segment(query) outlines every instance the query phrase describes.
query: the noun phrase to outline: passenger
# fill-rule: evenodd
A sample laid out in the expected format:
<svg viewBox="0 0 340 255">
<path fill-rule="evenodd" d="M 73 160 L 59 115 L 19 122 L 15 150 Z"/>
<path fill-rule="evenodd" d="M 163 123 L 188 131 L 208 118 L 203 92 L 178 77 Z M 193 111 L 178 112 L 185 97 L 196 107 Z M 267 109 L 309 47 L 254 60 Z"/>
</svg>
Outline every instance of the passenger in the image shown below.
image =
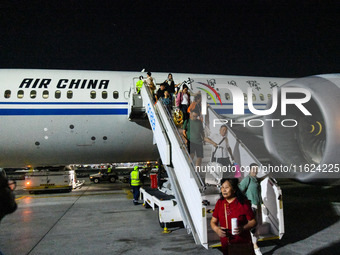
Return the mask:
<svg viewBox="0 0 340 255">
<path fill-rule="evenodd" d="M 184 121 L 183 128 L 183 134 L 187 141 L 187 147 L 189 152 L 192 159 L 193 161 L 196 153 L 196 166 L 201 166 L 203 155 L 203 141 L 209 142 L 209 143 L 213 144 L 213 141 L 208 138 L 205 137 L 202 123 L 198 118 L 197 120 L 198 114 L 197 110 L 193 110 L 190 114 L 190 119 Z"/>
<path fill-rule="evenodd" d="M 153 96 L 154 96 L 154 91 L 156 88 L 155 84 L 154 83 L 153 78 L 151 76 L 151 72 L 148 72 L 147 75 L 147 77 L 145 81 L 147 84 Z"/>
<path fill-rule="evenodd" d="M 164 98 L 164 93 L 166 90 L 166 83 L 162 83 L 161 85 L 160 83 L 160 88 L 158 89 L 156 94 L 155 97 L 156 98 L 156 102 L 161 99 Z"/>
<path fill-rule="evenodd" d="M 183 119 L 184 121 L 188 119 L 189 119 L 188 106 L 189 108 L 190 102 L 190 95 L 188 91 L 188 86 L 184 84 L 183 87 L 182 92 L 180 92 L 177 94 L 176 101 L 176 105 L 183 113 Z"/>
<path fill-rule="evenodd" d="M 194 100 L 190 105 L 188 109 L 188 111 L 189 115 L 191 111 L 195 109 L 197 109 L 197 111 L 199 114 L 199 118 L 202 122 L 203 121 L 202 110 L 201 101 L 202 103 L 202 96 L 200 92 L 195 95 Z"/>
<path fill-rule="evenodd" d="M 138 205 L 139 203 L 138 204 L 140 193 L 140 181 L 139 170 L 138 166 L 135 166 L 133 170 L 130 174 L 130 178 L 131 182 L 130 183 L 132 187 L 133 191 L 133 201 L 134 205 Z"/>
<path fill-rule="evenodd" d="M 167 80 L 163 81 L 167 84 L 166 89 L 170 94 L 171 96 L 171 100 L 172 98 L 175 93 L 175 91 L 179 84 L 175 84 L 174 80 L 173 79 L 173 75 L 170 73 L 169 72 Z"/>
<path fill-rule="evenodd" d="M 224 166 L 229 167 L 227 166 L 232 166 L 234 161 L 234 157 L 227 138 L 228 128 L 225 124 L 220 127 L 219 133 L 212 138 L 210 139 L 214 141 L 213 144 L 216 148 L 212 156 L 212 162 L 216 161 Z"/>
<path fill-rule="evenodd" d="M 249 202 L 242 192 L 240 190 L 238 186 L 238 179 L 232 178 L 225 178 L 221 180 L 221 197 L 216 203 L 210 224 L 214 232 L 219 236 L 221 241 L 223 254 L 228 254 L 228 247 L 230 244 L 243 243 L 242 247 L 247 248 L 253 252 L 253 246 L 251 242 L 250 230 L 257 224 Z M 231 230 L 231 218 L 237 218 L 238 226 L 235 230 L 236 235 L 232 235 Z"/>
<path fill-rule="evenodd" d="M 255 162 L 250 165 L 250 171 L 248 176 L 247 176 L 240 182 L 239 187 L 240 189 L 246 196 L 251 203 L 251 206 L 255 216 L 257 222 L 260 222 L 261 216 L 261 205 L 262 201 L 261 196 L 261 187 L 258 181 L 257 176 L 258 170 L 258 166 Z M 257 244 L 258 236 L 254 227 L 251 232 L 252 241 L 254 246 L 255 254 L 258 255 L 262 255 L 260 249 Z"/>
<path fill-rule="evenodd" d="M 142 88 L 144 81 L 143 80 L 143 76 L 140 76 L 139 79 L 136 84 L 136 89 L 138 94 L 140 94 L 140 92 Z"/>
<path fill-rule="evenodd" d="M 172 108 L 172 99 L 168 91 L 166 90 L 164 93 L 164 98 L 162 100 L 167 109 L 168 113 L 171 114 Z"/>
<path fill-rule="evenodd" d="M 13 192 L 14 191 L 16 187 L 16 183 L 12 181 L 8 181 L 3 172 L 0 169 L 0 222 L 4 217 L 6 215 L 12 213 L 17 209 L 17 205 L 15 200 L 15 196 Z"/>
</svg>

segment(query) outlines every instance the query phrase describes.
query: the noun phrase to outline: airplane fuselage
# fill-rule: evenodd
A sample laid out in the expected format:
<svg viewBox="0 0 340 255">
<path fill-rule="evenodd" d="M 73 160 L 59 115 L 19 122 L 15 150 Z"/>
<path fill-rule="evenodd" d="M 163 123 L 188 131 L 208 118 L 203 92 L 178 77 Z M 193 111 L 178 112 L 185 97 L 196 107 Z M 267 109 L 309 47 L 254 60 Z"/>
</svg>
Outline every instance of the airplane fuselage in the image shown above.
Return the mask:
<svg viewBox="0 0 340 255">
<path fill-rule="evenodd" d="M 82 71 L 48 70 L 28 70 L 4 69 L 0 72 L 0 140 L 1 146 L 0 167 L 17 167 L 59 165 L 63 165 L 79 163 L 126 162 L 133 162 L 157 159 L 157 153 L 156 148 L 153 144 L 152 131 L 128 119 L 129 99 L 135 83 L 140 75 L 145 75 L 139 72 Z M 241 80 L 239 87 L 255 84 L 257 89 L 253 93 L 261 93 L 265 99 L 258 95 L 259 100 L 258 104 L 263 108 L 266 104 L 266 95 L 271 92 L 269 84 L 285 83 L 286 79 L 265 78 L 228 76 L 192 74 L 173 74 L 176 83 L 197 77 L 206 78 L 208 82 L 214 79 L 227 79 L 231 82 L 237 82 L 237 78 Z M 222 114 L 230 113 L 231 104 L 215 105 L 216 109 Z M 167 79 L 167 73 L 154 73 L 153 77 L 158 84 Z M 262 85 L 262 91 L 258 89 Z"/>
</svg>

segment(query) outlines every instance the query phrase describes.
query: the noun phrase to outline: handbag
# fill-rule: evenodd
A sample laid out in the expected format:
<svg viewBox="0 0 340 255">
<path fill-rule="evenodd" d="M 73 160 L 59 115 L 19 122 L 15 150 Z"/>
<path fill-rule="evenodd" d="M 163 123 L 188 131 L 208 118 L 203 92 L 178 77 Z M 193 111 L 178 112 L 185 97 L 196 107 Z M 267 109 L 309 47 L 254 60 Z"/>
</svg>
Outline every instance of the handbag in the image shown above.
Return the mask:
<svg viewBox="0 0 340 255">
<path fill-rule="evenodd" d="M 227 249 L 228 255 L 255 255 L 255 251 L 254 250 L 253 245 L 251 242 L 247 243 L 230 243 L 228 237 L 228 242 Z M 224 204 L 224 208 L 226 221 L 226 229 L 228 229 L 228 219 L 226 207 L 226 204 Z"/>
</svg>

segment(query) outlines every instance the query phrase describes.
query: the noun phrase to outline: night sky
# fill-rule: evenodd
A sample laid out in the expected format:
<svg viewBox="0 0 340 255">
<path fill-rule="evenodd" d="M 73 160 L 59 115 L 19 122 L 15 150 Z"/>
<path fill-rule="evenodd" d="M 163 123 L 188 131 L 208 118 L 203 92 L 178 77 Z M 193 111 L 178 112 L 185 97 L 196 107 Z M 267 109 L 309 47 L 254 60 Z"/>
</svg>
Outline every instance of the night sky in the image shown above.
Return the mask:
<svg viewBox="0 0 340 255">
<path fill-rule="evenodd" d="M 288 77 L 298 77 L 316 74 L 340 72 L 340 5 L 335 1 L 250 1 L 246 0 L 212 1 L 137 1 L 83 1 L 14 1 L 10 4 L 0 4 L 0 68 L 30 68 L 127 71 L 139 71 L 144 68 L 148 71 L 227 74 Z"/>
</svg>

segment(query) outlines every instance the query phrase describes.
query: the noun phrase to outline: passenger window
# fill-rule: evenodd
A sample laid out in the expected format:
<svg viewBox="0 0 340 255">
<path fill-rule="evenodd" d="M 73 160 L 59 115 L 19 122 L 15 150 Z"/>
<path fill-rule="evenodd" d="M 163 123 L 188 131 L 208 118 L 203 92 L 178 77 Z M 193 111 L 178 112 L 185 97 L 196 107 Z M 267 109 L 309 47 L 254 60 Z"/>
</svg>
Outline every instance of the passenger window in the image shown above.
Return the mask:
<svg viewBox="0 0 340 255">
<path fill-rule="evenodd" d="M 256 96 L 253 92 L 252 99 L 254 101 L 256 101 Z"/>
<path fill-rule="evenodd" d="M 102 93 L 102 97 L 103 99 L 107 99 L 108 95 L 107 91 L 103 91 Z"/>
<path fill-rule="evenodd" d="M 230 100 L 230 94 L 229 93 L 225 93 L 225 98 L 226 100 Z"/>
<path fill-rule="evenodd" d="M 212 99 L 210 95 L 208 93 L 207 95 L 207 100 L 211 100 Z"/>
<path fill-rule="evenodd" d="M 263 101 L 264 101 L 264 95 L 262 94 L 260 94 L 260 100 Z"/>
<path fill-rule="evenodd" d="M 19 90 L 17 96 L 20 100 L 21 99 L 24 97 L 24 91 L 23 90 Z"/>
<path fill-rule="evenodd" d="M 244 100 L 247 101 L 247 94 L 246 93 L 242 93 L 244 94 Z"/>
<path fill-rule="evenodd" d="M 114 91 L 113 93 L 113 97 L 114 99 L 118 99 L 119 97 L 119 92 L 118 91 Z"/>
<path fill-rule="evenodd" d="M 30 94 L 30 98 L 32 99 L 36 98 L 37 93 L 36 92 L 35 90 L 32 90 Z"/>
<path fill-rule="evenodd" d="M 10 98 L 11 94 L 11 91 L 10 90 L 6 90 L 4 94 L 5 99 L 6 98 Z"/>
<path fill-rule="evenodd" d="M 267 95 L 268 99 L 269 100 L 270 100 L 272 96 L 273 95 L 269 94 Z"/>
<path fill-rule="evenodd" d="M 59 90 L 58 89 L 55 93 L 55 97 L 56 99 L 60 99 L 61 97 L 61 91 Z"/>
<path fill-rule="evenodd" d="M 43 93 L 42 97 L 43 95 L 43 99 L 47 99 L 49 96 L 49 92 L 46 90 L 44 90 Z"/>
<path fill-rule="evenodd" d="M 71 90 L 67 91 L 67 97 L 68 99 L 72 99 L 73 95 L 73 91 L 69 91 Z"/>
<path fill-rule="evenodd" d="M 90 93 L 90 97 L 91 99 L 95 99 L 96 97 L 96 92 L 95 91 L 91 91 Z"/>
</svg>

